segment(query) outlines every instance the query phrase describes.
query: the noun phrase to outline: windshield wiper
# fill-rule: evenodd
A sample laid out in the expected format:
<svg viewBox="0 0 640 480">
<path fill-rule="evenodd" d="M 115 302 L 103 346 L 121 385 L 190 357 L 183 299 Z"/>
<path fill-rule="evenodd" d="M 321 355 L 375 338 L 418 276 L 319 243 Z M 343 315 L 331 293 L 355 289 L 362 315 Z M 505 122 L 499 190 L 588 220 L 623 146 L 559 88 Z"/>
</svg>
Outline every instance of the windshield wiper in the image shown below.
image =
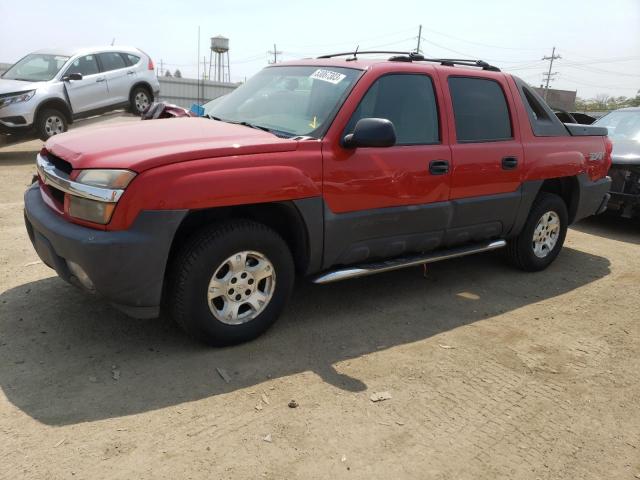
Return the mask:
<svg viewBox="0 0 640 480">
<path fill-rule="evenodd" d="M 250 128 L 257 129 L 267 132 L 279 137 L 284 137 L 289 138 L 293 136 L 292 134 L 286 132 L 282 132 L 278 130 L 274 130 L 267 127 L 255 124 L 245 121 L 236 121 L 228 120 L 208 114 L 204 115 L 204 117 L 214 120 L 232 124 L 245 126 Z"/>
<path fill-rule="evenodd" d="M 235 121 L 223 119 L 219 117 L 213 116 L 209 114 L 206 114 L 205 117 L 218 121 L 221 121 L 227 123 L 241 125 L 256 129 L 259 129 L 264 131 L 271 132 L 269 128 L 244 121 Z"/>
<path fill-rule="evenodd" d="M 241 125 L 256 129 L 262 130 L 267 132 L 272 133 L 271 129 L 270 129 L 266 127 L 254 124 L 244 121 L 229 121 L 228 123 L 238 124 Z"/>
</svg>

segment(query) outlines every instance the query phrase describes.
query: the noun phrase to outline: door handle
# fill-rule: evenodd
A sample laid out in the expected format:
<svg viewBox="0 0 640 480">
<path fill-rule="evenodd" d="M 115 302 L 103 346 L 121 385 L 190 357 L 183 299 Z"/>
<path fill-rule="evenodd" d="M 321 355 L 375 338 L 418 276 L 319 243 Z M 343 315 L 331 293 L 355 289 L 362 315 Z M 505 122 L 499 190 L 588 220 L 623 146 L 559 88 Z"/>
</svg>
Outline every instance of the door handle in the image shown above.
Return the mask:
<svg viewBox="0 0 640 480">
<path fill-rule="evenodd" d="M 104 82 L 105 80 L 105 78 L 103 77 L 98 78 L 96 79 L 96 83 Z"/>
<path fill-rule="evenodd" d="M 449 173 L 449 162 L 446 160 L 433 160 L 429 162 L 429 172 L 433 175 L 443 175 Z"/>
<path fill-rule="evenodd" d="M 507 156 L 502 159 L 502 169 L 507 170 L 511 170 L 516 169 L 518 164 L 518 160 L 517 157 L 511 156 Z"/>
<path fill-rule="evenodd" d="M 127 74 L 128 75 L 133 75 L 136 73 L 132 71 L 128 71 Z"/>
</svg>

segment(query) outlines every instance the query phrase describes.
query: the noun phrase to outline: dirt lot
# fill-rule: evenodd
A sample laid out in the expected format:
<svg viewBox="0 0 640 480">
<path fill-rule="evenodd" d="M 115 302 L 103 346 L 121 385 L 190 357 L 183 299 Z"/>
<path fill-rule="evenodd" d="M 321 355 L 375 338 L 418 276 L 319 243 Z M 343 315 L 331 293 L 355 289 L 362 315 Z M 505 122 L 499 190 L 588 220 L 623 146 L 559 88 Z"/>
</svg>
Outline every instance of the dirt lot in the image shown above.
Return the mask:
<svg viewBox="0 0 640 480">
<path fill-rule="evenodd" d="M 426 279 L 418 268 L 322 287 L 300 282 L 286 314 L 267 335 L 249 344 L 229 349 L 210 349 L 189 341 L 169 320 L 135 321 L 66 284 L 40 263 L 29 242 L 22 221 L 22 194 L 33 171 L 33 145 L 0 148 L 0 433 L 0 477 L 8 479 L 276 478 L 563 479 L 636 479 L 640 471 L 640 224 L 604 218 L 593 219 L 574 226 L 559 260 L 546 272 L 525 275 L 506 266 L 499 254 L 489 254 L 432 265 Z M 373 404 L 371 393 L 389 391 L 391 399 Z M 228 384 L 217 372 L 218 367 L 229 374 Z M 293 398 L 300 406 L 287 407 Z"/>
</svg>

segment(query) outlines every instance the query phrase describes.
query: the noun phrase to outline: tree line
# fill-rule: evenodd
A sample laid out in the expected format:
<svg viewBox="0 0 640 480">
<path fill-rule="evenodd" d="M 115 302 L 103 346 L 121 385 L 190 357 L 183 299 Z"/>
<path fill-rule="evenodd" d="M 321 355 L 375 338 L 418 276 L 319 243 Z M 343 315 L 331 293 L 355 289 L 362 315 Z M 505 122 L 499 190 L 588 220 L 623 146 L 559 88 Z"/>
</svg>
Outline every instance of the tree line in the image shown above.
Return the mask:
<svg viewBox="0 0 640 480">
<path fill-rule="evenodd" d="M 594 97 L 589 99 L 585 99 L 578 97 L 575 102 L 575 107 L 576 111 L 592 111 L 613 110 L 628 107 L 636 107 L 640 106 L 640 89 L 634 97 L 618 96 L 611 96 L 607 94 L 599 94 Z"/>
</svg>

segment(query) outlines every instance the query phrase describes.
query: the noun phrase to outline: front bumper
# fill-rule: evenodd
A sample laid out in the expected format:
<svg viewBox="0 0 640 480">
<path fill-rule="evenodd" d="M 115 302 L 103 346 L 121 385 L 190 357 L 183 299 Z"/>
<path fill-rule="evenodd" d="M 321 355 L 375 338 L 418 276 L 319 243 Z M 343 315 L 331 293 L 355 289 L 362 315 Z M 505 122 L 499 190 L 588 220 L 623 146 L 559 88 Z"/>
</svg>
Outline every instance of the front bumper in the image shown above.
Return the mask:
<svg viewBox="0 0 640 480">
<path fill-rule="evenodd" d="M 28 100 L 30 101 L 14 103 L 0 109 L 0 127 L 4 130 L 25 129 L 31 127 L 34 121 L 35 105 L 34 98 Z"/>
<path fill-rule="evenodd" d="M 609 173 L 612 177 L 611 194 L 611 198 L 608 204 L 608 209 L 611 213 L 628 218 L 640 217 L 640 164 L 623 164 L 613 164 Z"/>
<path fill-rule="evenodd" d="M 55 270 L 62 279 L 77 286 L 82 286 L 82 282 L 71 272 L 68 261 L 81 267 L 93 284 L 95 293 L 101 295 L 122 311 L 135 318 L 152 318 L 158 316 L 167 261 L 174 234 L 188 211 L 183 210 L 147 211 L 141 213 L 128 231 L 103 231 L 91 229 L 68 222 L 44 203 L 39 187 L 36 182 L 25 192 L 25 224 L 34 248 L 43 262 Z"/>
</svg>

